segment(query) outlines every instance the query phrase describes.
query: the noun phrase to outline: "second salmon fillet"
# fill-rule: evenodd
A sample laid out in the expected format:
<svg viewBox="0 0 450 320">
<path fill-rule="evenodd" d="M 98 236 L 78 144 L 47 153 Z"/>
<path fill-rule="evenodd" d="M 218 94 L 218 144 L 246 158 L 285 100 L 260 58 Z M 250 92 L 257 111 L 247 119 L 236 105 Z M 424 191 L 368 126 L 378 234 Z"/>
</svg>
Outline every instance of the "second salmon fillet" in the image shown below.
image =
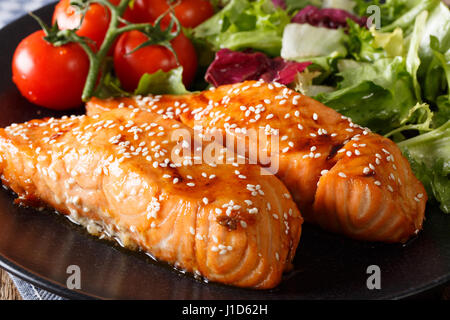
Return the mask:
<svg viewBox="0 0 450 320">
<path fill-rule="evenodd" d="M 276 173 L 289 189 L 306 220 L 320 225 L 325 229 L 360 240 L 390 242 L 405 242 L 422 228 L 427 198 L 424 187 L 414 175 L 409 164 L 395 143 L 353 123 L 347 118 L 311 98 L 302 95 L 280 84 L 248 81 L 238 84 L 223 86 L 196 94 L 177 96 L 171 95 L 125 98 L 104 100 L 92 99 L 87 106 L 87 114 L 94 114 L 115 108 L 144 108 L 169 119 L 177 119 L 192 128 L 199 126 L 209 130 L 219 130 L 227 137 L 232 136 L 242 142 L 247 131 L 262 129 L 267 136 L 274 136 L 280 141 L 276 149 L 269 141 L 257 141 L 257 149 L 267 149 L 275 154 L 279 163 L 279 169 Z M 250 146 L 246 146 L 243 156 L 248 157 Z"/>
</svg>

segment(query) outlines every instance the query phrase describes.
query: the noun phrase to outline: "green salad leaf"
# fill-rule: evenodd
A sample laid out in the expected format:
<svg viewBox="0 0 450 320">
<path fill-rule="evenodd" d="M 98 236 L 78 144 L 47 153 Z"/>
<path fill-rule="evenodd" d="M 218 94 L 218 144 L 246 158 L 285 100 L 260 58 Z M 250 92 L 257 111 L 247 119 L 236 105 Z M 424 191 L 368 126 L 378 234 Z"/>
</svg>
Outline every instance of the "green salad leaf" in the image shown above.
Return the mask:
<svg viewBox="0 0 450 320">
<path fill-rule="evenodd" d="M 442 68 L 442 64 L 436 56 L 430 62 L 427 68 L 426 72 L 421 76 L 419 74 L 419 80 L 422 85 L 423 95 L 426 100 L 433 102 L 438 105 L 437 99 L 438 100 L 440 95 L 444 93 L 448 85 L 446 80 L 446 76 Z M 449 61 L 450 57 L 445 59 Z M 419 67 L 419 73 L 421 68 Z"/>
<path fill-rule="evenodd" d="M 281 57 L 287 60 L 303 61 L 307 59 L 318 57 L 335 56 L 345 57 L 347 54 L 345 43 L 347 36 L 343 29 L 330 29 L 322 27 L 317 27 L 306 24 L 291 23 L 286 26 L 284 30 L 282 44 Z"/>
<path fill-rule="evenodd" d="M 450 11 L 448 7 L 441 3 L 430 12 L 429 17 L 424 28 L 424 32 L 419 49 L 419 57 L 421 61 L 418 71 L 418 78 L 423 90 L 423 97 L 429 101 L 437 104 L 437 97 L 441 96 L 445 91 L 445 87 L 448 82 L 444 79 L 448 76 L 448 72 L 442 67 L 450 61 Z M 445 59 L 447 63 L 442 63 Z"/>
<path fill-rule="evenodd" d="M 418 179 L 422 181 L 427 190 L 428 194 L 433 196 L 440 204 L 441 209 L 446 213 L 450 213 L 450 123 L 450 119 L 442 126 L 432 131 L 401 142 L 398 144 L 401 149 L 410 162 L 413 170 Z"/>
<path fill-rule="evenodd" d="M 100 72 L 102 76 L 100 78 L 99 83 L 93 95 L 101 99 L 104 99 L 112 97 L 127 96 L 131 95 L 128 92 L 121 88 L 121 84 L 119 79 L 115 75 L 113 69 L 113 59 L 110 57 L 108 57 L 103 64 Z"/>
<path fill-rule="evenodd" d="M 386 58 L 387 57 L 403 56 L 405 50 L 403 32 L 401 28 L 397 28 L 392 32 L 382 33 L 384 32 L 379 32 L 372 27 L 371 32 L 373 36 L 373 41 L 372 45 L 374 48 L 383 49 L 386 54 Z"/>
<path fill-rule="evenodd" d="M 356 5 L 356 2 L 352 0 L 324 0 L 322 6 L 324 8 L 333 8 L 338 9 L 345 10 L 351 13 L 354 13 L 354 9 Z"/>
<path fill-rule="evenodd" d="M 309 69 L 305 69 L 302 73 L 298 73 L 294 82 L 293 86 L 295 90 L 305 95 L 310 96 L 314 96 L 326 92 L 330 92 L 334 91 L 334 88 L 330 86 L 320 85 L 314 85 L 313 80 L 321 76 L 321 71 L 310 71 Z"/>
<path fill-rule="evenodd" d="M 303 8 L 309 5 L 312 5 L 317 7 L 321 7 L 323 3 L 323 1 L 321 0 L 285 0 L 286 8 L 286 10 L 290 12 L 298 10 Z"/>
<path fill-rule="evenodd" d="M 430 47 L 433 52 L 435 60 L 437 61 L 442 68 L 443 73 L 444 72 L 446 83 L 447 90 L 449 93 L 450 89 L 450 48 L 445 54 L 441 53 L 441 51 L 439 41 L 435 36 L 430 36 Z"/>
<path fill-rule="evenodd" d="M 391 47 L 390 43 L 396 41 L 396 46 L 401 46 L 401 53 L 403 53 L 403 36 L 399 37 L 398 32 L 394 36 L 394 33 L 383 33 L 385 34 L 378 33 L 373 29 L 369 30 L 350 20 L 348 22 L 349 27 L 348 34 L 348 40 L 346 44 L 349 53 L 352 58 L 358 61 L 373 62 L 379 59 L 388 57 L 390 56 L 387 49 Z M 393 49 L 396 51 L 400 51 L 399 49 Z M 401 42 L 397 41 L 401 40 Z"/>
<path fill-rule="evenodd" d="M 441 0 L 412 0 L 404 1 L 398 0 L 396 1 L 386 1 L 385 7 L 388 7 L 390 2 L 398 3 L 396 5 L 402 7 L 402 15 L 395 20 L 390 24 L 386 26 L 382 27 L 382 31 L 391 31 L 398 27 L 399 27 L 405 30 L 409 29 L 413 26 L 417 16 L 425 11 L 429 11 L 433 9 L 437 6 L 441 4 Z"/>
<path fill-rule="evenodd" d="M 408 130 L 417 130 L 423 132 L 431 131 L 431 127 L 433 118 L 433 114 L 431 110 L 429 105 L 425 103 L 417 103 L 414 107 L 409 110 L 409 115 L 400 121 L 400 126 L 384 136 L 389 137 L 394 136 L 393 140 L 396 141 L 404 140 L 404 136 L 400 133 Z M 396 139 L 396 137 L 401 137 L 401 139 Z"/>
<path fill-rule="evenodd" d="M 413 1 L 409 0 L 374 0 L 370 1 L 362 0 L 353 0 L 356 2 L 356 6 L 354 8 L 355 13 L 361 16 L 366 16 L 369 14 L 368 9 L 369 7 L 374 5 L 378 7 L 380 10 L 381 25 L 386 26 L 392 23 L 411 8 L 412 3 L 417 3 L 417 0 Z"/>
<path fill-rule="evenodd" d="M 440 126 L 450 119 L 450 96 L 448 95 L 443 95 L 439 97 L 438 97 L 436 101 L 437 101 L 437 108 L 438 110 L 434 113 L 433 124 L 434 127 L 438 127 Z"/>
<path fill-rule="evenodd" d="M 291 23 L 286 26 L 283 33 L 281 57 L 286 60 L 291 60 L 299 62 L 308 61 L 321 68 L 324 74 L 331 74 L 332 69 L 337 60 L 344 58 L 347 54 L 346 43 L 348 38 L 343 29 L 330 29 L 322 27 L 317 27 L 306 24 Z"/>
<path fill-rule="evenodd" d="M 207 20 L 198 26 L 192 31 L 195 38 L 206 40 L 215 52 L 223 48 L 227 48 L 233 50 L 241 50 L 249 48 L 264 52 L 272 56 L 279 56 L 281 48 L 281 41 L 284 28 L 290 21 L 290 17 L 286 11 L 280 8 L 276 8 L 270 0 L 258 0 L 254 1 L 246 0 L 231 0 L 223 9 Z"/>
<path fill-rule="evenodd" d="M 414 30 L 411 36 L 410 43 L 406 59 L 406 67 L 408 71 L 412 76 L 414 89 L 417 100 L 420 101 L 422 100 L 421 95 L 421 87 L 417 78 L 417 72 L 421 63 L 418 52 L 421 40 L 424 32 L 424 28 L 428 15 L 428 11 L 422 11 L 417 17 L 414 26 Z"/>
<path fill-rule="evenodd" d="M 183 70 L 182 67 L 178 67 L 178 68 L 170 70 L 169 72 L 165 72 L 161 70 L 151 74 L 144 74 L 141 78 L 139 82 L 138 86 L 134 93 L 136 95 L 161 94 L 186 94 L 190 92 L 186 89 L 182 81 L 182 74 Z"/>
<path fill-rule="evenodd" d="M 403 57 L 396 57 L 392 59 L 388 58 L 381 59 L 373 63 L 361 63 L 354 67 L 344 70 L 337 75 L 343 78 L 338 84 L 337 90 L 333 92 L 320 94 L 315 98 L 330 107 L 347 116 L 352 118 L 354 122 L 370 128 L 379 133 L 384 134 L 399 127 L 404 119 L 408 117 L 410 110 L 416 103 L 411 76 L 406 69 Z"/>
</svg>

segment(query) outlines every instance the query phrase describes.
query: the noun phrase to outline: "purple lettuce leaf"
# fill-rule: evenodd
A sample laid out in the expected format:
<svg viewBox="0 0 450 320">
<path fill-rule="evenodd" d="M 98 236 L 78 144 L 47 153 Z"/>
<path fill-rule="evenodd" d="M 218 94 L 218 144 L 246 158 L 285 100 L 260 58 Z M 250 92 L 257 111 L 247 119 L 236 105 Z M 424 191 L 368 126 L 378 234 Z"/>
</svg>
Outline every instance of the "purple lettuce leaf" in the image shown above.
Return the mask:
<svg viewBox="0 0 450 320">
<path fill-rule="evenodd" d="M 301 10 L 293 17 L 292 22 L 297 23 L 304 24 L 306 23 L 315 26 L 319 27 L 323 27 L 332 29 L 343 28 L 348 28 L 347 19 L 351 19 L 357 23 L 361 26 L 365 25 L 368 19 L 364 17 L 360 18 L 352 14 L 347 11 L 340 9 L 329 8 L 321 9 L 311 5 L 309 5 Z"/>
<path fill-rule="evenodd" d="M 238 83 L 247 80 L 257 80 L 261 79 L 267 82 L 278 82 L 286 85 L 292 83 L 295 79 L 296 74 L 305 70 L 312 62 L 305 62 L 301 63 L 290 61 L 286 61 L 279 57 L 274 59 L 269 58 L 265 54 L 258 52 L 238 52 L 227 49 L 221 49 L 216 54 L 215 59 L 209 67 L 205 76 L 206 81 L 216 87 L 221 85 Z"/>
<path fill-rule="evenodd" d="M 284 0 L 272 0 L 273 5 L 276 7 L 283 8 L 281 9 L 286 9 L 286 4 Z"/>
</svg>

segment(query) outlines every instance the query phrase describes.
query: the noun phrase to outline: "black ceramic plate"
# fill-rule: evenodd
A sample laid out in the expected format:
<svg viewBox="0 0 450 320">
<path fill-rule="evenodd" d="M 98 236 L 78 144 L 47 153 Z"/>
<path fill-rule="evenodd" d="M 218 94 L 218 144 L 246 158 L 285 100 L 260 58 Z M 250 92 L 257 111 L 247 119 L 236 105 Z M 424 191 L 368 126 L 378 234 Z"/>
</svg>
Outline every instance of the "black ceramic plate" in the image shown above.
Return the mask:
<svg viewBox="0 0 450 320">
<path fill-rule="evenodd" d="M 276 289 L 269 291 L 257 291 L 241 289 L 198 281 L 188 275 L 184 275 L 164 265 L 156 263 L 143 254 L 128 252 L 108 242 L 98 240 L 85 233 L 82 228 L 72 224 L 62 217 L 52 212 L 41 212 L 16 206 L 13 202 L 14 195 L 3 189 L 0 193 L 0 266 L 12 273 L 36 285 L 69 298 L 173 299 L 380 299 L 409 297 L 444 284 L 450 280 L 450 216 L 429 206 L 423 232 L 405 246 L 361 243 L 327 233 L 310 226 L 305 226 L 294 263 L 294 268 Z M 48 116 L 61 116 L 62 114 L 37 108 L 21 97 L 11 80 L 11 59 L 15 48 L 21 39 L 39 27 L 30 17 L 23 17 L 0 31 L 0 118 L 0 128 L 13 123 Z M 81 270 L 81 290 L 74 291 L 67 289 L 66 282 L 69 275 L 66 271 L 69 265 L 78 265 Z M 371 265 L 378 265 L 381 271 L 381 290 L 368 290 L 366 283 L 368 277 L 367 268 Z M 53 6 L 47 6 L 38 11 L 39 15 L 49 20 Z"/>
</svg>

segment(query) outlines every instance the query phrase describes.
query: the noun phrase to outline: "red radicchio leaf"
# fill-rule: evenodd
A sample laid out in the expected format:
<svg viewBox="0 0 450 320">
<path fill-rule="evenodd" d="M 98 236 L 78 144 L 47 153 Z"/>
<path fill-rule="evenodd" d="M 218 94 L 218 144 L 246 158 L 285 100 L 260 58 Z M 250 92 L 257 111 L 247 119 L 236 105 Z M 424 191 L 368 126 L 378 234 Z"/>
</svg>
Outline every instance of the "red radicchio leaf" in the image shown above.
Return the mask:
<svg viewBox="0 0 450 320">
<path fill-rule="evenodd" d="M 227 49 L 221 49 L 216 54 L 215 59 L 209 67 L 205 76 L 205 80 L 216 87 L 221 85 L 238 83 L 247 80 L 257 80 L 261 79 L 267 82 L 271 82 L 275 81 L 286 85 L 292 83 L 295 79 L 296 74 L 305 70 L 312 62 L 305 62 L 301 63 L 290 61 L 286 61 L 279 57 L 272 60 L 263 53 L 238 52 Z"/>
<path fill-rule="evenodd" d="M 286 4 L 284 0 L 272 0 L 272 4 L 273 3 L 275 7 L 280 7 L 278 8 L 286 9 Z"/>
<path fill-rule="evenodd" d="M 312 64 L 312 62 L 306 62 L 298 63 L 300 62 L 287 61 L 281 58 L 282 57 L 277 57 L 270 62 L 272 62 L 271 69 L 266 72 L 260 78 L 267 82 L 271 82 L 272 81 L 287 85 L 295 81 L 296 74 L 303 72 L 308 66 Z"/>
<path fill-rule="evenodd" d="M 332 29 L 343 28 L 348 28 L 347 19 L 351 19 L 357 23 L 361 26 L 365 25 L 367 21 L 366 17 L 359 18 L 344 10 L 340 9 L 336 9 L 330 8 L 320 9 L 311 5 L 309 5 L 303 9 L 296 14 L 292 20 L 292 22 L 301 24 L 306 23 L 315 26 L 319 27 L 323 27 Z"/>
</svg>

